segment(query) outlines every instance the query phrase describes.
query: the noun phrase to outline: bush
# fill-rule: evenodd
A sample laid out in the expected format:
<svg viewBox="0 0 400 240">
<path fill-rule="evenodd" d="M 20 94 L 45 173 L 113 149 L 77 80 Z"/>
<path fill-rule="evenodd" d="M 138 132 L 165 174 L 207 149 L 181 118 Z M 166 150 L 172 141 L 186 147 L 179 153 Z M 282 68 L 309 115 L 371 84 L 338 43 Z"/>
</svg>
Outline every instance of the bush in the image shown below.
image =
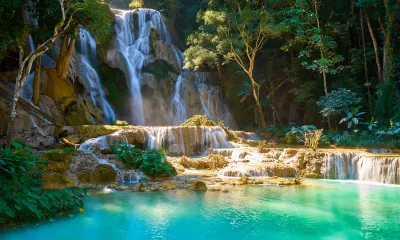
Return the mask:
<svg viewBox="0 0 400 240">
<path fill-rule="evenodd" d="M 302 125 L 304 126 L 296 127 L 292 127 L 290 131 L 286 133 L 285 137 L 286 143 L 291 144 L 303 144 L 304 142 L 304 134 L 316 130 L 316 127 L 313 125 Z"/>
<path fill-rule="evenodd" d="M 112 125 L 119 126 L 126 126 L 129 124 L 125 121 L 121 120 L 117 120 L 113 122 Z"/>
<path fill-rule="evenodd" d="M 176 170 L 172 166 L 167 160 L 163 149 L 149 149 L 144 151 L 140 149 L 136 149 L 134 145 L 129 144 L 122 142 L 115 143 L 111 148 L 111 152 L 117 155 L 118 159 L 124 161 L 127 166 L 134 169 L 139 169 L 145 174 L 152 177 L 156 177 L 161 176 L 165 177 L 172 176 L 176 175 Z"/>
<path fill-rule="evenodd" d="M 50 218 L 62 213 L 70 213 L 71 217 L 74 212 L 82 211 L 83 204 L 83 200 L 86 196 L 85 190 L 72 188 L 60 190 L 45 191 L 42 186 L 42 175 L 45 170 L 44 164 L 45 160 L 37 156 L 33 155 L 31 149 L 15 142 L 13 148 L 0 149 L 0 226 L 6 226 L 12 223 L 20 223 L 38 220 L 39 219 Z"/>
</svg>

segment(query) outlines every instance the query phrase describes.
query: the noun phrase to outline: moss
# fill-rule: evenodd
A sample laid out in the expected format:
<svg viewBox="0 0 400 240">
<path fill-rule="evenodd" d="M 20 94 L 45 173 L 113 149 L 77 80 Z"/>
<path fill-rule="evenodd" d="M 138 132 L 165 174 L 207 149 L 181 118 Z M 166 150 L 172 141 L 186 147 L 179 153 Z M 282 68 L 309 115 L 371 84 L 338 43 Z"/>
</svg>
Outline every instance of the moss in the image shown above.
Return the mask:
<svg viewBox="0 0 400 240">
<path fill-rule="evenodd" d="M 143 67 L 142 72 L 151 74 L 155 76 L 157 80 L 160 80 L 165 78 L 168 77 L 168 72 L 173 72 L 175 73 L 174 69 L 172 65 L 165 61 L 160 59 L 156 59 L 153 63 L 149 64 L 148 65 Z"/>
<path fill-rule="evenodd" d="M 77 98 L 75 92 L 74 86 L 65 78 L 60 77 L 57 72 L 56 69 L 42 69 L 44 70 L 47 76 L 47 86 L 45 92 L 43 93 L 51 98 L 64 110 L 70 106 L 77 102 Z"/>
<path fill-rule="evenodd" d="M 194 116 L 190 118 L 185 122 L 180 125 L 181 126 L 198 126 L 196 127 L 203 126 L 216 126 L 218 125 L 214 122 L 210 120 L 204 115 L 194 115 Z"/>
<path fill-rule="evenodd" d="M 129 97 L 129 88 L 126 83 L 127 83 L 124 73 L 119 69 L 113 68 L 102 62 L 99 68 L 99 73 L 101 80 L 102 85 L 106 90 L 106 97 L 109 102 L 115 109 L 119 110 L 119 106 L 124 102 L 124 97 Z"/>
<path fill-rule="evenodd" d="M 114 169 L 109 165 L 103 164 L 101 164 L 96 167 L 96 169 L 92 171 L 88 171 L 78 174 L 78 177 L 79 181 L 84 182 L 93 182 L 97 183 L 106 182 L 112 182 L 116 181 L 116 173 Z"/>
<path fill-rule="evenodd" d="M 210 169 L 214 170 L 223 168 L 227 166 L 229 162 L 224 156 L 217 154 L 210 154 L 208 157 L 204 158 L 191 158 L 184 156 L 179 159 L 178 163 L 186 168 L 203 169 Z"/>
<path fill-rule="evenodd" d="M 150 54 L 154 55 L 156 54 L 154 44 L 155 41 L 160 40 L 160 36 L 158 30 L 155 28 L 151 28 L 150 33 L 150 38 L 149 36 L 150 43 L 149 41 L 150 49 Z"/>
<path fill-rule="evenodd" d="M 43 186 L 45 190 L 53 190 L 66 188 L 70 188 L 75 186 L 76 185 L 74 181 L 69 177 L 60 173 L 54 172 L 50 172 L 45 174 L 44 174 L 42 178 L 43 182 Z"/>
<path fill-rule="evenodd" d="M 94 119 L 92 115 L 87 111 L 84 104 L 82 103 L 72 102 L 69 106 L 65 107 L 64 114 L 64 118 L 67 125 L 74 126 L 79 125 L 94 124 Z"/>
<path fill-rule="evenodd" d="M 213 122 L 213 121 L 208 119 L 207 116 L 203 115 L 194 115 L 194 116 L 190 118 L 184 123 L 179 126 L 218 126 L 222 128 L 225 132 L 229 141 L 238 141 L 238 137 L 231 131 L 230 131 L 228 127 L 224 125 L 225 124 L 221 121 L 217 123 Z"/>
<path fill-rule="evenodd" d="M 78 127 L 77 134 L 78 138 L 82 141 L 84 141 L 91 138 L 95 138 L 101 136 L 107 135 L 115 132 L 120 129 L 120 128 L 116 126 L 102 125 L 84 125 Z"/>
</svg>

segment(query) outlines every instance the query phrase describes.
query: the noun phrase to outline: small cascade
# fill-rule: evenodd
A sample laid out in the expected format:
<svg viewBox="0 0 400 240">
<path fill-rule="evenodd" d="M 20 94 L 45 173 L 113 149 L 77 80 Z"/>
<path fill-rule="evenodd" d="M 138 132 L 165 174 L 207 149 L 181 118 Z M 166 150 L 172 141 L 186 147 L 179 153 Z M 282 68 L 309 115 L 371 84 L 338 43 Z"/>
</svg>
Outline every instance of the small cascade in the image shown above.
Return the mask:
<svg viewBox="0 0 400 240">
<path fill-rule="evenodd" d="M 360 155 L 353 153 L 331 153 L 326 155 L 325 160 L 325 167 L 324 178 L 329 179 L 352 180 L 356 180 L 389 184 L 400 184 L 400 157 L 378 157 L 374 156 Z"/>
<path fill-rule="evenodd" d="M 175 93 L 170 105 L 170 114 L 171 124 L 174 125 L 178 125 L 186 121 L 188 118 L 185 107 L 184 106 L 181 101 L 180 90 L 181 92 L 181 88 L 182 82 L 186 79 L 180 74 L 175 85 Z"/>
<path fill-rule="evenodd" d="M 132 125 L 145 125 L 144 118 L 143 100 L 141 90 L 141 79 L 143 62 L 150 57 L 150 34 L 152 28 L 157 29 L 161 39 L 170 44 L 171 39 L 170 35 L 161 15 L 158 11 L 150 9 L 126 10 L 119 10 L 113 9 L 116 17 L 116 25 L 115 29 L 116 35 L 113 51 L 109 51 L 107 55 L 107 60 L 111 66 L 118 67 L 123 70 L 128 81 L 132 99 Z M 137 13 L 137 19 L 135 17 Z"/>
<path fill-rule="evenodd" d="M 244 161 L 254 163 L 260 163 L 265 161 L 266 157 L 261 153 L 255 152 L 245 148 L 237 148 L 233 149 L 213 149 L 213 153 L 222 155 L 231 159 L 234 161 Z"/>
<path fill-rule="evenodd" d="M 124 141 L 128 143 L 136 145 L 138 143 L 146 148 L 152 149 L 153 148 L 164 148 L 167 154 L 172 156 L 193 155 L 198 155 L 202 153 L 207 149 L 228 148 L 238 147 L 239 145 L 228 141 L 225 131 L 219 127 L 140 127 L 136 128 L 121 130 L 111 134 L 88 140 L 80 145 L 80 150 L 90 153 L 96 148 L 101 150 L 109 148 L 114 141 L 119 142 Z"/>
<path fill-rule="evenodd" d="M 231 165 L 219 171 L 218 175 L 221 177 L 241 177 L 245 176 L 252 177 L 295 177 L 296 173 L 294 166 L 275 164 L 231 164 Z"/>
<path fill-rule="evenodd" d="M 220 121 L 224 121 L 224 124 L 232 128 L 233 128 L 235 124 L 231 115 L 228 109 L 224 103 L 223 100 L 220 88 L 216 86 L 208 85 L 202 80 L 197 72 L 195 72 L 196 81 L 198 93 L 204 114 L 210 119 L 216 122 Z"/>
<path fill-rule="evenodd" d="M 80 29 L 79 49 L 80 53 L 78 56 L 80 77 L 87 91 L 88 92 L 93 103 L 100 107 L 104 113 L 104 117 L 107 123 L 111 123 L 116 120 L 114 112 L 109 104 L 105 98 L 105 94 L 102 88 L 99 75 L 98 74 L 94 67 L 97 61 L 96 50 L 96 43 L 94 39 L 88 31 L 84 29 Z"/>
</svg>

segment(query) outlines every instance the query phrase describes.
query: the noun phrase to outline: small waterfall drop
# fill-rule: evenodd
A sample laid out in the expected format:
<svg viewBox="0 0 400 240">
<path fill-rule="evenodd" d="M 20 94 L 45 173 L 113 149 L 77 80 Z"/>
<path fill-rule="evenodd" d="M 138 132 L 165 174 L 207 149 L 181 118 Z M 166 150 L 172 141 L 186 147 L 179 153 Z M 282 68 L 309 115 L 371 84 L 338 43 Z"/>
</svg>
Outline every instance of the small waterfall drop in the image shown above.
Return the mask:
<svg viewBox="0 0 400 240">
<path fill-rule="evenodd" d="M 389 184 L 400 184 L 400 157 L 384 157 L 360 155 L 353 153 L 332 153 L 325 156 L 325 167 L 324 178 L 330 179 L 351 180 L 356 180 Z"/>
<path fill-rule="evenodd" d="M 97 72 L 94 68 L 97 60 L 96 53 L 96 43 L 92 35 L 88 31 L 84 29 L 80 29 L 80 36 L 79 43 L 80 53 L 78 58 L 79 60 L 79 68 L 80 76 L 88 92 L 93 103 L 97 105 L 101 108 L 104 113 L 104 117 L 107 123 L 111 123 L 116 120 L 114 112 L 110 105 L 105 98 L 105 94 L 103 90 L 101 85 L 100 78 Z"/>
<path fill-rule="evenodd" d="M 175 85 L 175 93 L 170 105 L 170 117 L 172 125 L 178 125 L 186 121 L 188 118 L 185 107 L 184 106 L 181 101 L 180 90 L 181 92 L 181 88 L 182 82 L 186 79 L 180 74 Z"/>
</svg>

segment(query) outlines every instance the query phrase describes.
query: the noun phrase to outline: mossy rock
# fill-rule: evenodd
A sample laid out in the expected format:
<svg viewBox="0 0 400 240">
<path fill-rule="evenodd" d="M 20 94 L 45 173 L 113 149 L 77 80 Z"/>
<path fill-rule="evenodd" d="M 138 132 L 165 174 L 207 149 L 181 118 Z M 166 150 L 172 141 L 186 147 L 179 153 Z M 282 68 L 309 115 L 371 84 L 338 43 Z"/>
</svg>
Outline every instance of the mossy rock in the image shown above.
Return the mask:
<svg viewBox="0 0 400 240">
<path fill-rule="evenodd" d="M 95 122 L 93 117 L 85 107 L 84 103 L 79 103 L 75 102 L 65 108 L 64 114 L 64 118 L 67 125 L 74 126 L 79 125 L 94 124 Z"/>
<path fill-rule="evenodd" d="M 89 183 L 96 183 L 115 182 L 116 180 L 116 175 L 117 175 L 114 169 L 109 165 L 103 164 L 101 164 L 97 166 L 95 170 L 91 171 L 87 171 L 78 175 L 78 177 L 79 181 Z"/>
<path fill-rule="evenodd" d="M 54 190 L 66 188 L 70 188 L 76 186 L 76 184 L 74 181 L 74 180 L 67 176 L 60 173 L 54 172 L 48 172 L 42 176 L 44 190 Z"/>
<path fill-rule="evenodd" d="M 186 180 L 186 183 L 193 185 L 193 190 L 198 191 L 205 191 L 207 190 L 207 186 L 206 186 L 205 182 L 202 181 L 197 179 L 188 179 L 190 180 Z"/>
<path fill-rule="evenodd" d="M 47 76 L 47 82 L 46 89 L 44 93 L 46 95 L 53 99 L 60 107 L 64 110 L 73 103 L 78 101 L 75 93 L 74 86 L 65 78 L 60 77 L 57 72 L 56 69 L 43 69 L 43 70 Z"/>
<path fill-rule="evenodd" d="M 181 126 L 199 126 L 197 127 L 204 126 L 216 126 L 218 125 L 214 122 L 210 120 L 204 115 L 194 115 L 194 116 L 190 118 L 185 122 L 180 125 Z"/>
<path fill-rule="evenodd" d="M 54 149 L 42 153 L 41 156 L 44 159 L 49 161 L 62 162 L 71 162 L 73 157 L 73 153 L 65 153 L 64 149 Z"/>
<path fill-rule="evenodd" d="M 77 130 L 76 135 L 81 141 L 84 141 L 89 139 L 111 134 L 122 128 L 117 126 L 103 125 L 81 125 L 83 126 L 79 126 Z"/>
<path fill-rule="evenodd" d="M 156 59 L 154 62 L 143 67 L 142 72 L 147 73 L 154 75 L 157 80 L 160 80 L 165 78 L 169 76 L 168 73 L 171 72 L 177 73 L 174 71 L 174 67 L 172 65 L 165 61 L 160 59 Z"/>
</svg>

